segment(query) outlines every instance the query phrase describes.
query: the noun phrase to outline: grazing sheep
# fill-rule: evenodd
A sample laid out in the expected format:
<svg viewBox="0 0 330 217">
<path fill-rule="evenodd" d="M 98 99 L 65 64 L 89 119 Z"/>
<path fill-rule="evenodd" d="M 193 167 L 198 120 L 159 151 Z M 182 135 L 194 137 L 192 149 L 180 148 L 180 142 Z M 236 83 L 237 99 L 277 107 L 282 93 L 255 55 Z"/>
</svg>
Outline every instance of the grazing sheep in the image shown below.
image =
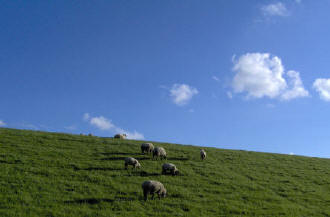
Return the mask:
<svg viewBox="0 0 330 217">
<path fill-rule="evenodd" d="M 148 194 L 150 194 L 152 195 L 152 199 L 154 199 L 154 193 L 158 194 L 158 198 L 160 199 L 162 197 L 166 197 L 166 194 L 167 192 L 163 184 L 157 181 L 154 181 L 150 180 L 142 183 L 142 186 L 144 198 L 145 202 L 147 200 Z"/>
<path fill-rule="evenodd" d="M 119 139 L 126 139 L 127 137 L 127 135 L 125 134 L 117 134 L 113 137 Z"/>
<path fill-rule="evenodd" d="M 141 146 L 141 152 L 144 153 L 146 152 L 149 153 L 153 152 L 154 148 L 153 144 L 151 143 L 143 143 Z"/>
<path fill-rule="evenodd" d="M 162 174 L 167 174 L 168 170 L 174 177 L 174 175 L 178 175 L 179 173 L 179 171 L 174 164 L 168 163 L 166 163 L 162 165 Z"/>
<path fill-rule="evenodd" d="M 140 168 L 141 166 L 139 162 L 134 158 L 130 157 L 126 157 L 125 160 L 125 169 L 129 168 L 128 167 L 128 165 L 132 165 L 134 169 L 136 168 Z"/>
<path fill-rule="evenodd" d="M 206 158 L 206 154 L 205 150 L 201 149 L 200 152 L 201 159 L 204 160 Z"/>
<path fill-rule="evenodd" d="M 160 147 L 156 147 L 155 149 L 154 147 L 153 154 L 153 159 L 156 155 L 156 158 L 160 157 L 162 159 L 166 159 L 166 152 L 164 148 Z"/>
<path fill-rule="evenodd" d="M 88 136 L 93 136 L 93 134 L 91 133 L 89 133 Z"/>
</svg>

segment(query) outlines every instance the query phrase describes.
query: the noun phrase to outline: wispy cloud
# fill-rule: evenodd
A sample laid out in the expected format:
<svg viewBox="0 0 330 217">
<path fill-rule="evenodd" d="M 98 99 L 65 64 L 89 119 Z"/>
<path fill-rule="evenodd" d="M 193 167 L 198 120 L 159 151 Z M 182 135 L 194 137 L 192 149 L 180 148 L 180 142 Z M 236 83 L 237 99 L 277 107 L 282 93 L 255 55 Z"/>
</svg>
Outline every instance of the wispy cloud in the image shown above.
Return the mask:
<svg viewBox="0 0 330 217">
<path fill-rule="evenodd" d="M 182 106 L 188 104 L 190 100 L 191 100 L 193 96 L 199 93 L 197 89 L 186 84 L 174 84 L 170 90 L 170 95 L 172 99 L 173 103 L 174 103 L 179 106 Z"/>
<path fill-rule="evenodd" d="M 275 2 L 277 3 L 274 3 L 262 6 L 261 9 L 262 13 L 266 16 L 287 16 L 289 15 L 289 11 L 288 10 L 284 4 L 280 2 Z"/>
<path fill-rule="evenodd" d="M 232 86 L 235 93 L 247 93 L 246 98 L 263 98 L 261 97 L 277 98 L 283 100 L 290 100 L 296 98 L 309 96 L 309 92 L 305 89 L 301 80 L 299 72 L 293 71 L 284 72 L 284 67 L 280 58 L 276 56 L 272 56 L 268 53 L 248 53 L 238 58 L 234 63 L 233 69 L 236 73 L 232 82 Z"/>
<path fill-rule="evenodd" d="M 93 117 L 88 113 L 85 113 L 83 116 L 83 120 L 88 122 L 91 125 L 99 129 L 104 131 L 108 131 L 112 133 L 124 133 L 126 134 L 128 139 L 135 139 L 139 140 L 140 139 L 144 139 L 144 135 L 136 131 L 133 131 L 133 132 L 125 130 L 119 127 L 112 123 L 112 121 L 103 116 Z"/>
<path fill-rule="evenodd" d="M 216 76 L 212 76 L 212 79 L 218 82 L 221 80 Z"/>
<path fill-rule="evenodd" d="M 0 127 L 3 127 L 7 125 L 4 121 L 0 120 Z"/>
<path fill-rule="evenodd" d="M 69 131 L 75 130 L 78 128 L 74 125 L 69 125 L 71 126 L 67 126 L 63 127 L 67 130 L 71 130 Z"/>
<path fill-rule="evenodd" d="M 323 78 L 319 78 L 315 80 L 313 84 L 313 88 L 318 92 L 321 99 L 325 101 L 330 101 L 330 79 Z"/>
<path fill-rule="evenodd" d="M 33 124 L 27 123 L 20 123 L 18 126 L 23 129 L 40 130 L 39 129 L 41 128 Z"/>
</svg>

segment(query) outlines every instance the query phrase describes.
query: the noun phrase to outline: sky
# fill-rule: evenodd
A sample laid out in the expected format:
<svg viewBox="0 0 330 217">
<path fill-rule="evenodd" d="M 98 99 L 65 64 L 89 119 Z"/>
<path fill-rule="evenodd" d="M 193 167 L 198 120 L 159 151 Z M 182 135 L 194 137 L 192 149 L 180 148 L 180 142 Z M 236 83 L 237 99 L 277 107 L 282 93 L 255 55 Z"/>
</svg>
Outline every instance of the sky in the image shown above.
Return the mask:
<svg viewBox="0 0 330 217">
<path fill-rule="evenodd" d="M 0 1 L 0 127 L 27 129 L 78 134 L 82 133 L 108 137 L 118 133 L 126 133 L 128 138 L 222 148 L 330 158 L 330 27 L 330 1 L 292 0 L 271 1 L 246 0 L 197 0 L 81 1 L 13 1 Z"/>
</svg>

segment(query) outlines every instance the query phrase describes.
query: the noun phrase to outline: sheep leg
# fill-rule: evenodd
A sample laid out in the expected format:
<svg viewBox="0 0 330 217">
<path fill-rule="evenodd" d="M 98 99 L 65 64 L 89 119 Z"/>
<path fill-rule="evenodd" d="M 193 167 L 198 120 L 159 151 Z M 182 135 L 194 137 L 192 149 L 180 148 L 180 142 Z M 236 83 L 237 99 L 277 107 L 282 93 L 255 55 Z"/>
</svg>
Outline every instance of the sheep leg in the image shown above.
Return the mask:
<svg viewBox="0 0 330 217">
<path fill-rule="evenodd" d="M 154 198 L 154 193 L 151 193 L 152 197 L 152 201 Z"/>
<path fill-rule="evenodd" d="M 126 170 L 128 166 L 125 162 L 125 168 Z"/>
<path fill-rule="evenodd" d="M 147 201 L 149 191 L 148 193 L 148 190 L 145 190 L 145 188 L 143 194 L 144 192 L 144 200 Z"/>
</svg>

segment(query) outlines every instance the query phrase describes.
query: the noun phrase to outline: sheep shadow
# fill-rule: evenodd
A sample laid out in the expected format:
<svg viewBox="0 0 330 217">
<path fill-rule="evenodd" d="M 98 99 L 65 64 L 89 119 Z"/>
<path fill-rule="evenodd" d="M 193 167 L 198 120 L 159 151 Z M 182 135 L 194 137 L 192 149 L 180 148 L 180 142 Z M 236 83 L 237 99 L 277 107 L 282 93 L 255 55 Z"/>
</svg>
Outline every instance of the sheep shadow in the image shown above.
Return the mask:
<svg viewBox="0 0 330 217">
<path fill-rule="evenodd" d="M 127 176 L 138 176 L 142 177 L 155 176 L 161 176 L 161 174 L 157 173 L 149 173 L 145 171 L 128 171 L 128 174 L 124 175 Z"/>
<path fill-rule="evenodd" d="M 112 161 L 117 160 L 123 160 L 127 157 L 110 157 L 106 158 L 102 158 L 101 160 L 108 160 Z"/>
<path fill-rule="evenodd" d="M 117 152 L 108 152 L 110 153 L 106 152 L 100 153 L 103 155 L 108 155 L 106 156 L 115 155 L 119 155 L 134 156 L 138 156 L 142 154 L 138 153 L 131 153 Z"/>
<path fill-rule="evenodd" d="M 115 201 L 116 200 L 111 199 L 101 198 L 86 198 L 84 199 L 77 199 L 70 201 L 64 201 L 65 204 L 88 204 L 92 205 L 101 203 L 102 202 L 107 202 L 111 203 Z"/>
<path fill-rule="evenodd" d="M 7 161 L 3 160 L 0 160 L 0 163 L 7 164 L 19 164 L 23 162 L 20 160 L 15 160 L 12 162 Z"/>
<path fill-rule="evenodd" d="M 186 157 L 181 157 L 183 158 L 178 157 L 180 158 L 176 157 L 170 157 L 166 159 L 168 160 L 172 160 L 185 161 L 190 160 Z"/>
<path fill-rule="evenodd" d="M 125 160 L 126 157 L 110 157 L 106 158 L 102 158 L 101 160 L 108 160 L 112 161 L 117 160 Z M 152 158 L 142 157 L 135 157 L 135 159 L 140 160 L 149 160 Z"/>
<path fill-rule="evenodd" d="M 125 169 L 122 168 L 115 168 L 99 167 L 87 167 L 89 168 L 76 169 L 79 170 L 94 171 L 120 171 Z"/>
<path fill-rule="evenodd" d="M 100 198 L 90 198 L 80 199 L 76 199 L 69 201 L 64 201 L 65 204 L 88 204 L 93 205 L 98 204 L 102 202 L 112 203 L 116 201 L 132 201 L 136 199 L 132 197 L 118 197 L 117 195 L 114 199 Z"/>
</svg>

